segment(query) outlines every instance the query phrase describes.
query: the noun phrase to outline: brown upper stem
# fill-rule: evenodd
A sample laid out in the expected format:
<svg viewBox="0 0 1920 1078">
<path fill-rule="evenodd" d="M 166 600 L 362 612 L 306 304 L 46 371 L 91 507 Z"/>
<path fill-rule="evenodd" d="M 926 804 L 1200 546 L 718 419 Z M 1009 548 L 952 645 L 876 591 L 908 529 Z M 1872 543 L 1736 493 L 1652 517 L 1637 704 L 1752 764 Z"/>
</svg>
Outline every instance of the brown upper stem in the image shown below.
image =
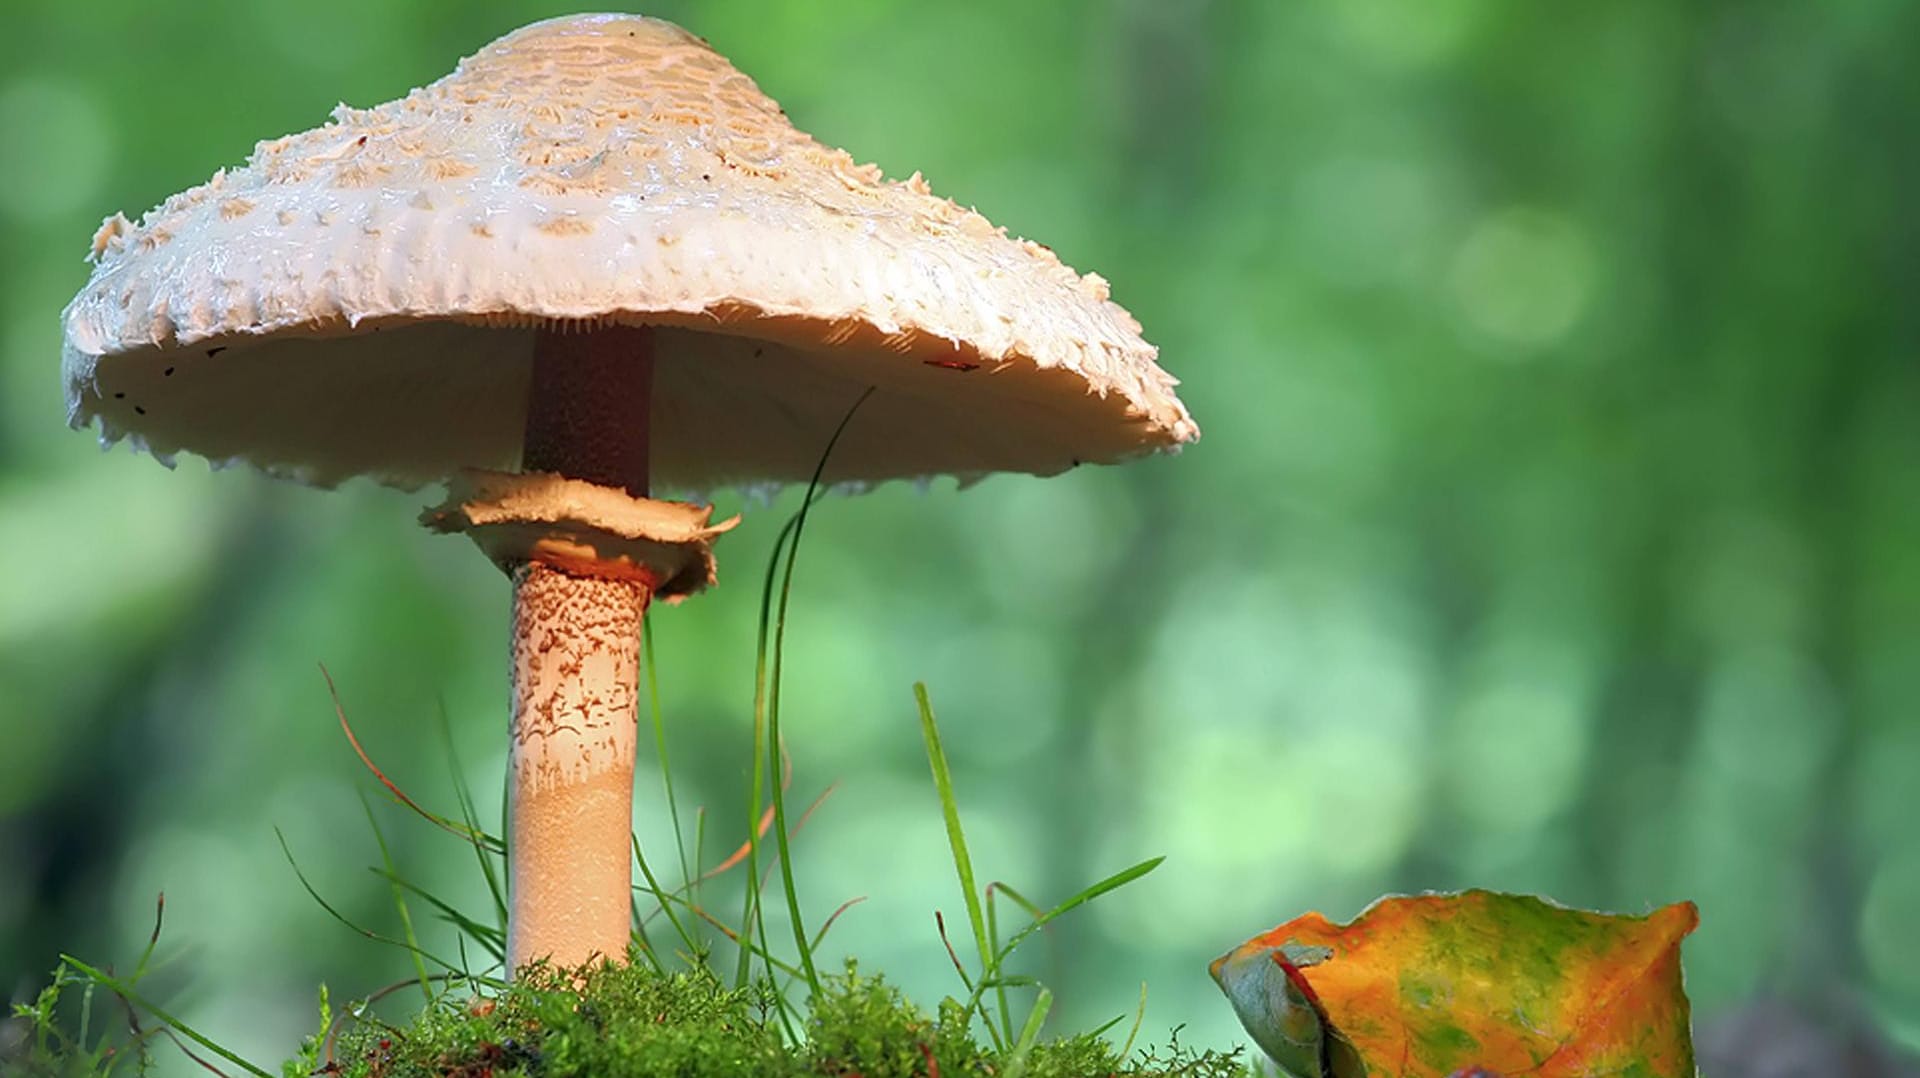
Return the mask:
<svg viewBox="0 0 1920 1078">
<path fill-rule="evenodd" d="M 642 326 L 612 325 L 588 329 L 543 329 L 537 334 L 524 437 L 522 471 L 546 471 L 628 491 L 641 499 L 649 495 L 649 422 L 653 365 L 651 328 Z"/>
</svg>

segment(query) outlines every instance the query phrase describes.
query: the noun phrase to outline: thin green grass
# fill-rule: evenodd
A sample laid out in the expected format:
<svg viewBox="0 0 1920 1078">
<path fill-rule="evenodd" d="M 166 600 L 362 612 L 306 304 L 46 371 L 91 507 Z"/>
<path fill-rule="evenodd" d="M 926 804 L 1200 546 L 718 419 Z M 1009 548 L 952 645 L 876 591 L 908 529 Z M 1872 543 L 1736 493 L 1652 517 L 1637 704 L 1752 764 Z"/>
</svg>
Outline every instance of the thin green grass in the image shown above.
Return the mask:
<svg viewBox="0 0 1920 1078">
<path fill-rule="evenodd" d="M 396 868 L 388 844 L 363 790 L 360 798 L 369 826 L 378 846 L 382 861 L 382 869 L 374 870 L 388 880 L 393 902 L 402 927 L 405 944 L 417 974 L 418 983 L 426 997 L 427 1003 L 431 1003 L 434 995 L 432 978 L 427 971 L 406 899 L 407 888 Z"/>
<path fill-rule="evenodd" d="M 690 880 L 694 879 L 688 857 L 669 760 L 663 710 L 660 697 L 652 613 L 650 609 L 643 617 L 642 626 L 643 658 L 651 721 L 666 801 L 682 878 Z"/>
<path fill-rule="evenodd" d="M 948 763 L 941 742 L 930 698 L 924 683 L 915 683 L 914 692 L 919 711 L 923 738 L 931 767 L 936 791 L 941 805 L 951 853 L 982 965 L 982 976 L 976 983 L 962 972 L 973 999 L 977 999 L 986 977 L 992 973 L 996 948 L 990 944 L 981 898 L 975 884 L 971 856 L 966 843 Z M 984 1024 L 996 1045 L 1004 1045 L 1006 1039 L 999 1029 L 1011 1026 L 1010 1019 L 1005 1019 L 998 1029 L 989 1021 Z M 1003 1015 L 1009 1014 L 1003 990 L 998 998 Z"/>
<path fill-rule="evenodd" d="M 475 917 L 402 875 L 371 804 L 362 798 L 401 931 L 398 939 L 348 920 L 305 876 L 283 834 L 279 839 L 299 882 L 327 914 L 364 938 L 406 951 L 414 975 L 336 1014 L 322 989 L 320 1030 L 285 1074 L 380 1078 L 513 1072 L 560 1078 L 571 1075 L 824 1075 L 1064 1078 L 1123 1075 L 1223 1078 L 1253 1074 L 1234 1054 L 1194 1053 L 1171 1042 L 1167 1052 L 1132 1052 L 1145 1014 L 1145 985 L 1124 1046 L 1116 1050 L 1103 1037 L 1124 1015 L 1091 1032 L 1050 1040 L 1043 1036 L 1055 997 L 1047 986 L 1007 970 L 1022 945 L 1059 917 L 1154 871 L 1161 858 L 1140 861 L 1045 909 L 1002 881 L 979 887 L 952 774 L 927 688 L 913 686 L 924 744 L 976 955 L 971 969 L 954 949 L 937 910 L 935 924 L 964 991 L 929 1016 L 849 961 L 842 973 L 823 976 L 816 955 L 833 924 L 860 899 L 844 900 L 810 936 L 793 868 L 792 836 L 826 795 L 790 824 L 780 706 L 789 610 L 799 547 L 831 450 L 855 413 L 850 410 L 823 454 L 799 507 L 777 535 L 763 580 L 756 648 L 748 832 L 741 849 L 715 869 L 706 868 L 707 815 L 694 810 L 691 856 L 679 811 L 658 684 L 652 623 L 644 631 L 648 698 L 681 883 L 665 886 L 635 836 L 633 854 L 643 882 L 634 886 L 631 964 L 574 971 L 534 967 L 508 982 L 491 974 L 504 962 L 507 905 L 502 884 L 507 843 L 484 829 L 457 760 L 444 710 L 441 715 L 458 816 L 440 816 L 417 804 L 376 766 L 355 737 L 330 677 L 326 679 L 345 737 L 392 801 L 471 846 L 490 900 L 488 916 Z M 253 1075 L 267 1074 L 154 1005 L 137 988 L 159 937 L 155 934 L 129 978 L 66 957 L 47 992 L 15 1013 L 33 1032 L 27 1074 L 100 1077 L 131 1058 L 145 1060 L 156 1030 L 214 1071 L 185 1041 Z M 703 905 L 702 885 L 735 862 L 743 866 L 741 917 L 727 924 Z M 790 954 L 771 943 L 761 892 L 772 875 L 761 857 L 770 843 L 791 931 Z M 422 948 L 410 904 L 415 899 L 457 930 L 455 961 Z M 135 1036 L 118 1040 L 94 1034 L 95 989 L 106 989 L 125 1007 Z M 425 1010 L 390 1022 L 373 1019 L 373 1003 L 411 985 L 423 991 Z M 82 987 L 77 1037 L 60 1032 L 62 991 Z M 723 982 L 711 961 L 716 939 L 736 947 L 731 983 Z M 647 926 L 662 917 L 673 934 L 673 953 L 663 952 Z M 1003 903 L 1025 915 L 1025 924 L 1003 937 Z M 1022 991 L 1032 996 L 1016 1026 L 1014 999 Z M 150 1015 L 162 1025 L 142 1028 L 137 1013 Z M 797 1002 L 782 986 L 806 986 Z M 469 943 L 486 964 L 474 967 Z"/>
<path fill-rule="evenodd" d="M 169 1029 L 234 1065 L 261 1078 L 272 1078 L 270 1073 L 258 1067 L 226 1048 L 143 997 L 138 991 L 134 979 L 122 980 L 105 971 L 93 967 L 69 955 L 62 954 L 62 962 L 86 977 L 91 984 L 106 988 L 122 999 L 162 1022 Z"/>
<path fill-rule="evenodd" d="M 764 698 L 768 739 L 777 755 L 781 751 L 780 708 L 787 621 L 792 587 L 801 539 L 830 457 L 849 424 L 874 391 L 870 386 L 851 406 L 827 442 L 792 521 L 792 532 L 780 585 L 778 608 L 773 630 L 772 675 Z M 821 982 L 813 960 L 793 873 L 784 795 L 785 782 L 775 781 L 772 785 L 775 836 L 783 886 L 794 940 L 812 997 L 820 996 Z M 756 726 L 762 708 L 756 704 Z M 767 605 L 763 598 L 762 611 L 764 619 Z M 764 624 L 761 635 L 764 642 Z"/>
<path fill-rule="evenodd" d="M 501 947 L 499 956 L 504 963 L 505 927 L 508 915 L 505 890 L 501 881 L 506 847 L 504 841 L 487 834 L 479 824 L 477 808 L 463 770 L 459 765 L 450 722 L 443 706 L 438 711 L 444 743 L 462 823 L 490 896 Z M 502 865 L 496 869 L 496 859 Z"/>
<path fill-rule="evenodd" d="M 646 894 L 672 925 L 683 948 L 676 971 L 637 934 L 631 964 L 567 971 L 536 967 L 508 984 L 469 969 L 463 944 L 474 941 L 496 963 L 503 930 L 468 917 L 399 873 L 376 823 L 383 866 L 374 870 L 402 895 L 416 895 L 462 932 L 462 959 L 452 964 L 421 950 L 412 932 L 397 940 L 351 922 L 314 890 L 287 849 L 296 874 L 326 912 L 358 934 L 410 952 L 417 974 L 336 1015 L 322 991 L 319 1029 L 283 1074 L 357 1078 L 412 1078 L 489 1073 L 534 1073 L 546 1078 L 646 1078 L 662 1074 L 792 1078 L 937 1074 L 981 1078 L 1091 1078 L 1110 1075 L 1167 1078 L 1252 1078 L 1238 1054 L 1196 1053 L 1173 1044 L 1164 1052 L 1132 1053 L 1145 1008 L 1145 987 L 1126 1043 L 1116 1050 L 1098 1031 L 1048 1040 L 1043 1035 L 1054 997 L 1047 987 L 1004 971 L 1021 944 L 1056 918 L 1153 870 L 1160 859 L 1140 862 L 1044 910 L 1002 882 L 978 891 L 950 768 L 926 687 L 915 685 L 922 730 L 955 865 L 972 916 L 978 916 L 979 966 L 972 973 L 953 955 L 967 999 L 947 999 L 933 1018 L 913 1007 L 881 978 L 863 974 L 850 961 L 840 974 L 806 976 L 827 928 L 852 902 L 842 904 L 791 959 L 766 948 L 764 925 L 721 923 L 693 899 L 693 879 L 673 890 L 663 887 L 636 843 Z M 109 1076 L 130 1059 L 145 1059 L 155 1034 L 173 1037 L 181 1050 L 218 1073 L 229 1073 L 190 1047 L 254 1076 L 268 1074 L 147 999 L 137 987 L 158 942 L 159 922 L 132 976 L 124 978 L 69 957 L 36 1003 L 15 1008 L 35 1033 L 20 1074 Z M 162 1024 L 138 1030 L 137 1043 L 86 1049 L 96 988 Z M 704 923 L 768 971 L 744 985 L 723 985 L 693 924 Z M 384 994 L 417 984 L 426 986 L 428 1005 L 403 1024 L 374 1020 L 371 1004 Z M 61 990 L 82 988 L 80 1035 L 62 1036 L 56 1016 Z M 1002 898 L 1029 915 L 1027 924 L 1002 942 L 995 900 Z M 1018 1029 L 1009 1020 L 1008 990 L 1027 987 L 1035 994 Z M 803 1007 L 774 986 L 781 977 L 809 984 Z M 500 857 L 488 835 L 473 843 L 490 859 Z M 981 1002 L 990 987 L 999 998 L 992 1013 Z M 989 1032 L 984 1044 L 970 1034 L 976 1024 Z M 429 961 L 446 972 L 425 974 Z"/>
<path fill-rule="evenodd" d="M 1164 861 L 1164 857 L 1150 858 L 1099 881 L 1045 912 L 1005 884 L 991 884 L 984 894 L 977 887 L 952 778 L 928 691 L 922 682 L 913 687 L 935 789 L 940 800 L 951 853 L 981 961 L 979 975 L 971 977 L 954 954 L 955 965 L 970 993 L 965 1005 L 967 1012 L 978 1013 L 993 1043 L 1004 1047 L 1012 1035 L 1012 1019 L 1006 989 L 1031 982 L 1005 974 L 1006 963 L 1028 938 L 1064 914 L 1149 874 Z M 991 900 L 996 890 L 1032 914 L 1032 921 L 1003 944 L 998 942 L 998 919 Z M 1052 995 L 1041 985 L 1027 1025 L 1043 1017 Z M 995 990 L 999 1027 L 980 1003 L 987 988 Z"/>
</svg>

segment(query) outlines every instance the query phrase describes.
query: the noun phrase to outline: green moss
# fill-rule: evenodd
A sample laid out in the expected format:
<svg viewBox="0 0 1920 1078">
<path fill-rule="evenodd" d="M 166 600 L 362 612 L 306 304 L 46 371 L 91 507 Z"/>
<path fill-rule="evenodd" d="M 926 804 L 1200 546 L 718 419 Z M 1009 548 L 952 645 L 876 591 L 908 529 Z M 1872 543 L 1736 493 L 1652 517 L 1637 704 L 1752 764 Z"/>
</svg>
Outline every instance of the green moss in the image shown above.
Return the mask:
<svg viewBox="0 0 1920 1078">
<path fill-rule="evenodd" d="M 538 970 L 497 994 L 456 999 L 445 995 L 404 1028 L 363 1020 L 336 1031 L 322 1030 L 286 1069 L 288 1078 L 321 1072 L 344 1078 L 628 1078 L 727 1076 L 869 1078 L 991 1078 L 1009 1073 L 1009 1053 L 975 1041 L 965 1008 L 949 998 L 933 1018 L 917 1008 L 881 977 L 862 973 L 850 962 L 842 974 L 823 978 L 823 993 L 805 1019 L 805 1037 L 794 1043 L 783 1037 L 771 988 L 728 989 L 707 972 L 660 974 L 639 965 L 595 968 L 576 988 L 572 976 Z M 1178 1047 L 1123 1062 L 1109 1043 L 1089 1034 L 1036 1043 L 1024 1058 L 1027 1078 L 1092 1078 L 1111 1075 L 1240 1078 L 1254 1074 L 1235 1054 L 1199 1053 Z"/>
</svg>

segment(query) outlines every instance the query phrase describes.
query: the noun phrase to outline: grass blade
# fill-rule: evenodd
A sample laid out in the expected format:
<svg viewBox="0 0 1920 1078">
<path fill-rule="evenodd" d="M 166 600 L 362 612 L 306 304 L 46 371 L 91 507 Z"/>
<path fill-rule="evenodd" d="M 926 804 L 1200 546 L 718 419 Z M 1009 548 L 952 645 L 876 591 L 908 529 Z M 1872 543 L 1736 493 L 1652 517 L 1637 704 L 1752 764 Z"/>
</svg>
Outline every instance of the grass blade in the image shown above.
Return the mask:
<svg viewBox="0 0 1920 1078">
<path fill-rule="evenodd" d="M 389 793 L 396 801 L 437 826 L 470 841 L 476 839 L 469 829 L 463 829 L 453 821 L 427 810 L 402 791 L 372 760 L 358 740 L 345 714 L 344 707 L 329 671 L 322 663 L 320 670 L 327 685 L 331 700 L 344 736 L 363 765 Z"/>
<path fill-rule="evenodd" d="M 1020 1078 L 1025 1074 L 1029 1054 L 1050 1011 L 1053 997 L 1049 989 L 1043 986 L 1039 990 L 1035 1002 L 1003 1073 L 1003 1078 Z"/>
<path fill-rule="evenodd" d="M 970 1010 L 979 1006 L 985 990 L 990 987 L 998 988 L 1016 985 L 1022 979 L 997 975 L 1007 960 L 1024 941 L 1047 924 L 1075 908 L 1142 877 L 1157 868 L 1166 859 L 1162 856 L 1144 861 L 1112 875 L 1084 889 L 1052 909 L 1036 915 L 1035 920 L 1018 933 L 993 955 L 992 962 L 974 988 L 965 1006 Z M 998 888 L 1031 912 L 1038 908 L 1007 885 L 995 883 Z"/>
<path fill-rule="evenodd" d="M 1026 939 L 1052 921 L 1076 908 L 1149 874 L 1165 861 L 1165 856 L 1158 856 L 1139 863 L 1112 875 L 1084 889 L 1040 916 L 1009 940 L 1003 951 L 996 956 L 996 963 L 1005 959 Z"/>
<path fill-rule="evenodd" d="M 778 958 L 755 943 L 751 935 L 743 930 L 737 931 L 697 904 L 664 891 L 661 896 L 664 900 L 676 903 L 698 918 L 711 926 L 730 942 L 747 951 L 750 957 L 763 960 L 774 975 L 797 979 L 804 975 L 799 968 Z"/>
<path fill-rule="evenodd" d="M 706 812 L 704 806 L 696 806 L 695 815 L 695 827 L 694 866 L 696 874 L 688 888 L 689 897 L 695 902 L 699 901 L 702 884 L 706 877 L 703 869 L 704 863 L 706 828 Z"/>
<path fill-rule="evenodd" d="M 76 1043 L 84 1052 L 89 1042 L 91 1030 L 92 1004 L 97 985 L 90 981 L 83 990 L 81 1011 L 78 1034 Z"/>
<path fill-rule="evenodd" d="M 811 949 L 817 950 L 831 928 L 841 915 L 856 905 L 866 901 L 866 896 L 858 896 L 845 901 L 830 914 L 817 931 L 810 944 Z"/>
<path fill-rule="evenodd" d="M 1138 1034 L 1143 1024 L 1148 995 L 1147 990 L 1147 983 L 1142 981 L 1140 997 L 1134 1020 L 1128 1036 L 1120 1052 L 1120 1056 L 1123 1061 L 1130 1056 Z"/>
<path fill-rule="evenodd" d="M 634 840 L 634 854 L 646 882 L 648 893 L 652 896 L 668 919 L 682 943 L 688 950 L 697 953 L 700 947 L 700 942 L 674 913 L 670 902 L 671 894 L 663 890 L 646 860 L 636 836 Z"/>
<path fill-rule="evenodd" d="M 480 944 L 496 960 L 504 960 L 504 933 L 495 927 L 478 922 L 462 913 L 450 904 L 395 873 L 376 870 L 393 884 L 413 893 L 433 906 L 440 919 L 454 925 L 466 936 Z"/>
<path fill-rule="evenodd" d="M 944 915 L 938 910 L 934 910 L 937 933 L 963 985 L 970 993 L 974 993 L 974 983 L 953 946 L 946 930 Z M 975 1003 L 971 1000 L 968 1007 L 969 1014 Z M 992 1033 L 991 1023 L 987 1026 Z M 973 999 L 977 1001 L 977 993 Z M 996 1044 L 1000 1043 L 996 1036 Z"/>
<path fill-rule="evenodd" d="M 341 924 L 365 938 L 391 946 L 410 949 L 450 971 L 456 967 L 418 948 L 411 948 L 404 942 L 387 937 L 356 924 L 335 908 L 315 889 L 299 867 L 282 832 L 275 826 L 274 832 L 299 882 L 313 900 L 328 914 Z"/>
<path fill-rule="evenodd" d="M 650 611 L 642 618 L 642 639 L 644 662 L 651 717 L 669 816 L 674 834 L 682 880 L 692 880 L 683 831 L 678 813 L 678 803 L 673 784 L 665 734 L 663 711 L 660 699 L 655 648 L 655 633 Z"/>
<path fill-rule="evenodd" d="M 952 856 L 965 900 L 970 922 L 983 965 L 981 982 L 992 978 L 996 972 L 996 955 L 989 943 L 981 899 L 976 887 L 971 860 L 960 819 L 949 765 L 940 741 L 936 720 L 925 684 L 916 682 L 914 689 L 925 743 L 937 793 L 941 803 Z M 1004 1043 L 990 1021 L 985 1023 L 997 1043 Z"/>
<path fill-rule="evenodd" d="M 163 924 L 165 899 L 164 890 L 157 895 L 155 921 L 148 941 L 137 962 L 128 983 L 137 983 L 145 974 L 160 937 Z"/>
<path fill-rule="evenodd" d="M 753 722 L 749 792 L 747 877 L 741 920 L 743 934 L 751 934 L 753 927 L 762 920 L 758 915 L 759 832 L 756 825 L 763 812 L 763 783 L 766 767 L 766 746 L 765 701 L 772 597 L 779 567 L 797 518 L 790 518 L 776 537 L 763 582 L 756 643 L 755 682 L 752 710 Z M 750 975 L 751 954 L 742 947 L 736 967 L 735 988 L 745 988 Z"/>
<path fill-rule="evenodd" d="M 868 387 L 847 411 L 826 444 L 812 475 L 800 508 L 795 517 L 780 590 L 772 653 L 773 671 L 767 698 L 768 740 L 777 748 L 784 744 L 780 734 L 780 709 L 785 637 L 791 589 L 801 541 L 811 508 L 816 499 L 825 470 L 835 447 L 860 408 L 874 392 L 874 387 Z M 792 870 L 783 783 L 775 783 L 772 791 L 775 816 L 775 836 L 783 884 L 795 943 L 813 998 L 819 998 L 822 990 L 811 952 Z"/>
<path fill-rule="evenodd" d="M 69 955 L 61 954 L 61 960 L 79 971 L 95 982 L 103 986 L 152 1015 L 177 1032 L 231 1063 L 260 1078 L 275 1078 L 271 1074 L 218 1044 L 137 994 L 131 986 Z"/>
<path fill-rule="evenodd" d="M 443 704 L 438 712 L 457 801 L 460 807 L 463 821 L 471 833 L 477 837 L 472 841 L 476 857 L 495 909 L 496 921 L 503 938 L 508 915 L 504 891 L 491 855 L 505 857 L 505 839 L 497 839 L 480 828 L 476 803 L 458 760 L 450 723 Z"/>
<path fill-rule="evenodd" d="M 989 884 L 987 891 L 991 894 L 1003 895 L 1020 907 L 1032 918 L 1039 919 L 1045 915 L 1041 908 L 1012 886 L 1002 881 L 996 881 Z"/>
<path fill-rule="evenodd" d="M 1000 939 L 996 898 L 996 883 L 989 883 L 984 891 L 985 906 L 989 944 L 996 955 L 1000 954 Z M 996 999 L 1003 1029 L 1012 1030 L 1011 1012 L 1007 995 L 1003 987 L 996 987 Z"/>
<path fill-rule="evenodd" d="M 823 448 L 798 511 L 783 527 L 774 547 L 763 584 L 756 654 L 752 796 L 748 821 L 758 820 L 763 803 L 762 792 L 770 746 L 779 747 L 779 708 L 786 621 L 799 544 L 811 506 L 817 500 L 823 475 L 834 449 L 858 410 L 876 389 L 870 386 L 852 403 Z M 821 987 L 806 936 L 805 922 L 792 872 L 783 784 L 777 781 L 772 784 L 775 842 L 794 941 L 812 996 L 819 997 Z M 766 945 L 764 918 L 758 911 L 758 832 L 750 832 L 748 893 L 743 925 L 757 924 L 763 949 Z M 773 603 L 776 574 L 780 579 L 777 615 Z M 747 962 L 743 953 L 737 977 L 743 983 Z M 783 552 L 785 560 L 784 573 L 780 573 Z"/>
<path fill-rule="evenodd" d="M 433 1001 L 432 983 L 420 954 L 420 947 L 396 868 L 387 843 L 363 791 L 360 791 L 360 799 L 379 848 L 395 906 L 401 922 L 404 937 L 419 978 L 419 982 L 429 1004 Z"/>
</svg>

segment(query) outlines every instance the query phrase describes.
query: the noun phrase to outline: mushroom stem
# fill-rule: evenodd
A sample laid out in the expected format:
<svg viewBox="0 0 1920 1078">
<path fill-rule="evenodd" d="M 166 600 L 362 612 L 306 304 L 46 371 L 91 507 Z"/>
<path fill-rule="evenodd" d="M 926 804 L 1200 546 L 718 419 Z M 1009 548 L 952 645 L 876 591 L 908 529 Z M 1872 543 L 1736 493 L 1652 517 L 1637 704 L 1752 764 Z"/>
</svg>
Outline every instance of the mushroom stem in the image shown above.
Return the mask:
<svg viewBox="0 0 1920 1078">
<path fill-rule="evenodd" d="M 641 620 L 650 594 L 644 583 L 579 576 L 535 562 L 521 565 L 513 574 L 513 707 L 509 800 L 509 921 L 507 959 L 513 971 L 541 957 L 570 968 L 598 957 L 624 961 L 629 933 L 632 787 L 636 738 L 636 683 Z"/>
<path fill-rule="evenodd" d="M 509 920 L 507 950 L 508 975 L 538 958 L 569 968 L 599 958 L 623 962 L 629 940 L 632 784 L 636 740 L 638 663 L 642 620 L 654 586 L 648 580 L 532 561 L 515 567 L 513 578 L 511 751 L 508 802 Z M 535 348 L 522 469 L 557 473 L 646 496 L 647 413 L 652 361 L 648 329 L 539 330 Z"/>
</svg>

